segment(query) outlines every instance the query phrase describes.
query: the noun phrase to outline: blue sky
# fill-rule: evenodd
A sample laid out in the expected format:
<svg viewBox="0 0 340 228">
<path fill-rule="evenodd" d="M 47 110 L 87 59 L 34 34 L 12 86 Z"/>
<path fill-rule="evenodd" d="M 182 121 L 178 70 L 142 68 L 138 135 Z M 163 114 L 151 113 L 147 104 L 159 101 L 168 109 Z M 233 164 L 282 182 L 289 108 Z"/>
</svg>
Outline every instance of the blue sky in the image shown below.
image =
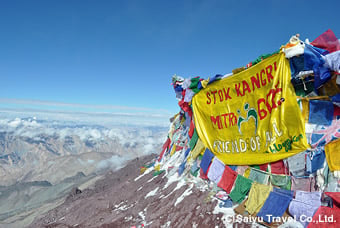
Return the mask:
<svg viewBox="0 0 340 228">
<path fill-rule="evenodd" d="M 213 75 L 230 73 L 232 69 L 245 65 L 260 55 L 278 50 L 280 46 L 286 43 L 293 34 L 300 33 L 302 39 L 308 38 L 312 41 L 319 35 L 330 28 L 340 39 L 339 15 L 340 1 L 245 1 L 241 0 L 231 1 L 170 1 L 114 0 L 110 1 L 58 0 L 29 1 L 1 0 L 0 5 L 0 75 L 1 81 L 0 98 L 0 108 L 16 107 L 51 108 L 65 107 L 77 110 L 86 108 L 105 111 L 122 109 L 139 112 L 159 112 L 169 116 L 179 111 L 171 84 L 171 76 L 175 74 L 185 77 L 200 76 L 206 78 Z"/>
</svg>

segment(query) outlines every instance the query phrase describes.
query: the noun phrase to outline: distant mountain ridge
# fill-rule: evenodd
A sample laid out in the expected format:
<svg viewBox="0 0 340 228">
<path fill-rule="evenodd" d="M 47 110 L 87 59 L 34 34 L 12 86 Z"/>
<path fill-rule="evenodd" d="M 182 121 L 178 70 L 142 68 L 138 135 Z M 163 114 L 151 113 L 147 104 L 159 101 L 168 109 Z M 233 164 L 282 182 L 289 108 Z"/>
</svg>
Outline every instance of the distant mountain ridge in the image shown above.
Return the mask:
<svg viewBox="0 0 340 228">
<path fill-rule="evenodd" d="M 153 126 L 135 126 L 131 125 L 117 126 L 103 126 L 99 124 L 81 124 L 57 120 L 40 120 L 34 117 L 18 118 L 0 118 L 0 226 L 13 227 L 21 227 L 30 223 L 34 217 L 60 204 L 72 189 L 82 185 L 86 186 L 101 177 L 107 169 L 116 170 L 124 166 L 129 160 L 151 154 L 159 151 L 167 134 L 168 128 Z"/>
<path fill-rule="evenodd" d="M 158 151 L 166 134 L 166 129 L 162 127 L 142 127 L 138 126 L 122 127 L 108 127 L 97 125 L 87 125 L 83 124 L 77 125 L 69 125 L 61 121 L 40 121 L 33 117 L 29 118 L 1 119 L 0 124 L 0 185 L 11 185 L 17 182 L 24 181 L 48 181 L 54 183 L 67 177 L 62 175 L 59 179 L 49 175 L 43 175 L 42 172 L 56 166 L 55 161 L 59 161 L 60 169 L 65 169 L 62 163 L 71 163 L 67 160 L 72 160 L 74 163 L 72 168 L 74 171 L 68 174 L 69 177 L 81 171 L 87 174 L 119 163 L 113 161 L 112 156 L 115 156 L 122 161 L 154 152 Z"/>
</svg>

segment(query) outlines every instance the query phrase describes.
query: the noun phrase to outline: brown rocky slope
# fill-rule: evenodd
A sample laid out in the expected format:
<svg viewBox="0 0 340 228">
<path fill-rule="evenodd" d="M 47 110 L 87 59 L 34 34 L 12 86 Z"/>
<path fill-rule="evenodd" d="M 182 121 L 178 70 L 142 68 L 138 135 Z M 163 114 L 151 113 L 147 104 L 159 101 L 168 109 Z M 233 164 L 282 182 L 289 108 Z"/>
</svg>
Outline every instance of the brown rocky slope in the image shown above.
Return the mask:
<svg viewBox="0 0 340 228">
<path fill-rule="evenodd" d="M 213 212 L 217 202 L 211 199 L 206 183 L 194 183 L 186 179 L 185 181 L 177 176 L 174 169 L 170 169 L 158 175 L 154 176 L 154 172 L 150 169 L 143 174 L 140 173 L 140 167 L 144 165 L 157 155 L 150 155 L 145 157 L 135 159 L 131 161 L 123 168 L 114 172 L 107 173 L 104 178 L 96 182 L 94 186 L 81 192 L 74 190 L 65 201 L 65 202 L 56 208 L 37 218 L 27 227 L 50 227 L 124 227 L 195 227 L 224 227 L 222 214 L 214 213 Z"/>
</svg>

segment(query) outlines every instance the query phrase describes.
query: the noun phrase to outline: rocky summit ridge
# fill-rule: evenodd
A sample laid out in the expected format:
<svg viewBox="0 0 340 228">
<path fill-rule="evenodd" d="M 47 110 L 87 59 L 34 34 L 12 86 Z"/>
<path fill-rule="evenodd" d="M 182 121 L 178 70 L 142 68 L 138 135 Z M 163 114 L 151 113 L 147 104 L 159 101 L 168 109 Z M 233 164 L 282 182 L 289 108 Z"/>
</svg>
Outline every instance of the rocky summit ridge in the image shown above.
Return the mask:
<svg viewBox="0 0 340 228">
<path fill-rule="evenodd" d="M 213 197 L 209 190 L 209 185 L 199 178 L 187 176 L 181 178 L 173 167 L 175 159 L 168 163 L 168 169 L 160 174 L 154 171 L 154 167 L 147 168 L 143 174 L 140 173 L 140 167 L 149 163 L 156 155 L 152 155 L 132 160 L 123 168 L 114 172 L 107 173 L 103 179 L 97 181 L 95 185 L 90 188 L 83 190 L 81 193 L 72 195 L 61 205 L 38 218 L 28 227 L 122 227 L 210 227 L 214 226 L 224 227 L 223 214 L 219 213 L 218 206 L 218 200 L 212 200 Z"/>
</svg>

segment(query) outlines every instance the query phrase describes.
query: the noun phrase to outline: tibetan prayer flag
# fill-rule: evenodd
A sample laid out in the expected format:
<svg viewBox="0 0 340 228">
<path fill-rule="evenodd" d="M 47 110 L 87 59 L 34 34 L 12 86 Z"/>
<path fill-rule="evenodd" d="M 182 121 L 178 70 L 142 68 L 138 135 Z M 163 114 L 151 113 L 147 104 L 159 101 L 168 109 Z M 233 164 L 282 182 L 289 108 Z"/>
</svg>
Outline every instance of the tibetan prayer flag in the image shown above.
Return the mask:
<svg viewBox="0 0 340 228">
<path fill-rule="evenodd" d="M 340 170 L 340 139 L 337 139 L 337 140 L 330 143 L 325 146 L 325 152 L 327 161 L 329 168 L 331 171 L 335 171 Z"/>
</svg>

